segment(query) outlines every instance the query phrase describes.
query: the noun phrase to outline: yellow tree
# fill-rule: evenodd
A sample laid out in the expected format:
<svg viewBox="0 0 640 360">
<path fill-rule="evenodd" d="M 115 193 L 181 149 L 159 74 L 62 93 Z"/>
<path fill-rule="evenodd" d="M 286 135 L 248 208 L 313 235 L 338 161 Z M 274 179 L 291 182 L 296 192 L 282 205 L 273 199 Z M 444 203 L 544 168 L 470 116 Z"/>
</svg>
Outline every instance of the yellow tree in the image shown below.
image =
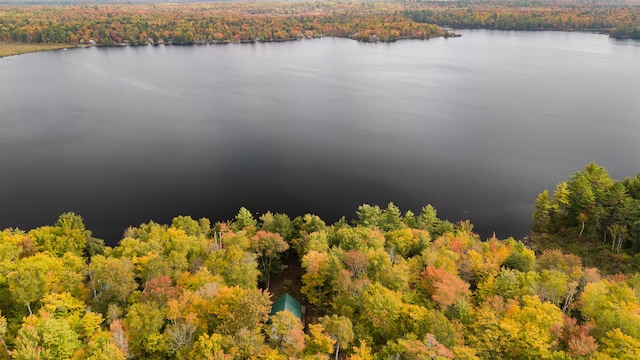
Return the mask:
<svg viewBox="0 0 640 360">
<path fill-rule="evenodd" d="M 327 300 L 326 297 L 327 289 L 330 285 L 330 280 L 328 277 L 329 269 L 328 254 L 324 252 L 311 251 L 302 258 L 302 266 L 305 270 L 305 274 L 302 275 L 302 286 L 301 291 L 307 298 L 310 303 L 319 306 L 325 305 Z"/>
<path fill-rule="evenodd" d="M 616 328 L 607 332 L 601 340 L 602 346 L 600 351 L 608 355 L 613 359 L 640 359 L 640 340 L 624 334 L 620 329 Z"/>
<path fill-rule="evenodd" d="M 60 216 L 54 226 L 46 226 L 35 229 L 29 232 L 29 236 L 34 239 L 39 250 L 44 251 L 49 251 L 52 255 L 60 257 L 66 253 L 70 252 L 78 256 L 83 256 L 87 239 L 91 237 L 91 232 L 85 229 L 83 221 L 81 217 L 72 213 L 65 213 Z"/>
<path fill-rule="evenodd" d="M 10 292 L 15 301 L 23 304 L 27 307 L 29 314 L 33 314 L 32 305 L 40 300 L 49 291 L 53 280 L 53 272 L 51 268 L 55 267 L 55 263 L 57 259 L 51 257 L 44 253 L 39 253 L 34 256 L 26 258 L 20 260 L 14 271 L 9 272 L 7 276 Z"/>
<path fill-rule="evenodd" d="M 505 354 L 512 359 L 541 359 L 550 358 L 559 336 L 551 330 L 563 327 L 563 315 L 561 310 L 552 304 L 542 302 L 536 297 L 523 295 L 521 304 L 514 300 L 509 300 L 504 316 L 499 325 L 500 329 L 505 337 Z"/>
<path fill-rule="evenodd" d="M 601 337 L 608 331 L 618 328 L 625 334 L 636 339 L 640 339 L 640 306 L 633 290 L 628 286 L 626 282 L 612 282 L 608 280 L 601 280 L 601 281 L 587 284 L 582 293 L 579 300 L 579 309 L 583 317 L 589 320 L 593 320 L 597 326 L 592 332 L 597 339 Z"/>
<path fill-rule="evenodd" d="M 271 303 L 268 292 L 264 292 L 258 289 L 245 289 L 238 287 L 221 287 L 218 291 L 217 296 L 212 300 L 209 318 L 209 330 L 225 335 L 237 334 L 242 328 L 255 329 L 260 327 L 262 323 L 267 321 Z"/>
<path fill-rule="evenodd" d="M 308 329 L 308 333 L 305 337 L 305 341 L 306 345 L 304 353 L 307 355 L 330 354 L 333 352 L 334 346 L 336 340 L 331 338 L 325 331 L 322 324 L 318 323 L 319 324 L 309 324 Z"/>
<path fill-rule="evenodd" d="M 148 356 L 158 356 L 167 350 L 167 345 L 162 334 L 165 318 L 164 312 L 153 303 L 144 303 L 142 302 L 131 305 L 124 319 L 124 326 L 127 337 L 128 343 L 134 355 L 143 357 Z"/>
<path fill-rule="evenodd" d="M 15 340 L 15 349 L 12 353 L 13 358 L 17 360 L 35 359 L 48 360 L 58 359 L 63 360 L 70 359 L 81 346 L 81 343 L 77 334 L 66 319 L 57 319 L 52 315 L 43 311 L 38 316 L 32 315 L 26 318 L 19 331 Z"/>
<path fill-rule="evenodd" d="M 285 310 L 284 311 L 280 311 L 270 317 L 271 323 L 266 325 L 265 326 L 266 331 L 269 341 L 277 350 L 282 352 L 290 358 L 295 358 L 305 348 L 303 327 L 301 321 L 292 312 Z"/>
</svg>

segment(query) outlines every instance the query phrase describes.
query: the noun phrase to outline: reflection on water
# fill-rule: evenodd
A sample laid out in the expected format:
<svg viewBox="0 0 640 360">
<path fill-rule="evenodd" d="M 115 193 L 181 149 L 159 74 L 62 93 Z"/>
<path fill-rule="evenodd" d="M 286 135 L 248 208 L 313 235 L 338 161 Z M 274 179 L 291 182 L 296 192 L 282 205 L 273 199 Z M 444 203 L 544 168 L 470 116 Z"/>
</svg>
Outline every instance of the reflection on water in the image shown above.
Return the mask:
<svg viewBox="0 0 640 360">
<path fill-rule="evenodd" d="M 612 40 L 603 35 L 578 33 L 487 31 L 461 31 L 463 38 L 371 44 L 331 38 L 282 43 L 230 45 L 226 46 L 90 48 L 22 55 L 0 65 L 0 228 L 12 226 L 27 228 L 53 223 L 60 213 L 72 210 L 84 217 L 88 228 L 112 245 L 127 227 L 151 220 L 166 222 L 178 214 L 222 220 L 231 219 L 241 205 L 259 213 L 269 210 L 297 215 L 312 212 L 331 222 L 343 215 L 352 218 L 359 203 L 384 204 L 392 201 L 403 209 L 418 212 L 423 204 L 434 204 L 442 217 L 455 221 L 469 218 L 484 237 L 496 231 L 499 237 L 525 235 L 530 225 L 530 215 L 535 196 L 593 160 L 610 170 L 614 177 L 630 176 L 640 171 L 640 102 L 640 50 L 637 42 Z"/>
</svg>

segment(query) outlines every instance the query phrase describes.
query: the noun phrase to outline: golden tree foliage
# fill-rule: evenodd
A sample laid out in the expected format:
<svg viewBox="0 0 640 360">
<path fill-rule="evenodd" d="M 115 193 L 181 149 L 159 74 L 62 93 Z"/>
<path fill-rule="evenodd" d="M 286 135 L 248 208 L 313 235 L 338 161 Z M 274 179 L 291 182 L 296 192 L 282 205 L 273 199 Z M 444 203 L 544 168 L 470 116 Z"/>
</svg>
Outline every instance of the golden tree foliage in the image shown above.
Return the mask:
<svg viewBox="0 0 640 360">
<path fill-rule="evenodd" d="M 244 230 L 232 231 L 233 223 L 219 223 L 213 231 L 208 220 L 177 217 L 170 226 L 150 222 L 127 230 L 122 242 L 115 248 L 105 247 L 101 253 L 86 258 L 69 251 L 59 256 L 36 247 L 27 232 L 11 229 L 0 231 L 0 341 L 8 354 L 15 359 L 123 359 L 127 358 L 196 359 L 280 359 L 297 358 L 320 359 L 334 358 L 369 359 L 383 358 L 496 359 L 634 358 L 640 356 L 640 276 L 618 275 L 604 278 L 596 268 L 585 268 L 577 257 L 558 251 L 547 251 L 538 256 L 514 239 L 481 241 L 466 221 L 431 242 L 425 230 L 410 228 L 424 226 L 414 216 L 398 223 L 398 210 L 391 207 L 385 220 L 388 231 L 340 222 L 329 226 L 314 215 L 287 221 L 288 217 L 263 217 L 263 225 L 244 215 L 238 218 Z M 306 308 L 306 318 L 300 319 L 285 310 L 270 317 L 271 294 L 257 287 L 258 257 L 273 257 L 273 261 L 286 261 L 282 249 L 288 244 L 276 229 L 287 234 L 302 260 L 289 259 L 288 266 L 299 267 L 300 283 L 290 290 L 302 292 L 299 298 Z M 433 224 L 445 222 L 425 217 Z"/>
</svg>

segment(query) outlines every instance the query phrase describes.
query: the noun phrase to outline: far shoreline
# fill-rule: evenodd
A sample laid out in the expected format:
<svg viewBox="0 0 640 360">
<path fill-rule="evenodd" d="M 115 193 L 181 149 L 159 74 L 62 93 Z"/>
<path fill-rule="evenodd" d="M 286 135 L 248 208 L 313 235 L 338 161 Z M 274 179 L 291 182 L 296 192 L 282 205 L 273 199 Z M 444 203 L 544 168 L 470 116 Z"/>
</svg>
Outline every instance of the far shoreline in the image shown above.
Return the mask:
<svg viewBox="0 0 640 360">
<path fill-rule="evenodd" d="M 154 46 L 191 46 L 214 45 L 246 44 L 265 43 L 276 43 L 296 41 L 328 37 L 342 38 L 364 43 L 390 43 L 403 40 L 427 40 L 440 37 L 449 38 L 461 37 L 460 34 L 450 32 L 442 35 L 429 37 L 402 37 L 390 39 L 382 39 L 378 38 L 366 39 L 357 39 L 353 37 L 329 36 L 321 36 L 306 38 L 268 39 L 233 41 L 192 42 L 190 43 L 127 43 L 103 44 L 84 45 L 80 44 L 54 44 L 32 43 L 4 43 L 0 42 L 0 58 L 25 54 L 29 53 L 70 48 L 91 47 L 101 47 Z"/>
<path fill-rule="evenodd" d="M 72 44 L 67 44 L 57 43 L 53 44 L 49 43 L 0 43 L 0 58 L 25 54 L 29 53 L 70 48 L 74 48 L 79 46 Z"/>
</svg>

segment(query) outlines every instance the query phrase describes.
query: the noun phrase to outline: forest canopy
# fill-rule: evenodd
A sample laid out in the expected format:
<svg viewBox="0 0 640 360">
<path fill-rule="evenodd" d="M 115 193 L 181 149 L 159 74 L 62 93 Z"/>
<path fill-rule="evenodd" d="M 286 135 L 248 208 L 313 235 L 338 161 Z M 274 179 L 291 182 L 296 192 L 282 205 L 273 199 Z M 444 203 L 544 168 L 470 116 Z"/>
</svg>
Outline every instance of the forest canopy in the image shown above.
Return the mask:
<svg viewBox="0 0 640 360">
<path fill-rule="evenodd" d="M 539 248 L 561 247 L 581 256 L 588 264 L 605 267 L 608 272 L 638 271 L 640 264 L 640 174 L 621 180 L 612 179 L 606 169 L 591 162 L 583 170 L 574 173 L 569 179 L 558 184 L 553 191 L 545 190 L 537 197 L 532 217 L 533 223 L 532 239 Z"/>
<path fill-rule="evenodd" d="M 640 38 L 640 4 L 617 2 L 511 2 L 505 1 L 463 2 L 299 2 L 271 3 L 262 2 L 166 4 L 95 4 L 18 6 L 14 5 L 0 5 L 0 42 L 34 43 L 39 44 L 55 43 L 97 45 L 192 44 L 267 41 L 280 41 L 327 36 L 351 38 L 361 41 L 394 41 L 400 39 L 426 39 L 434 37 L 455 35 L 446 28 L 480 28 L 487 29 L 591 31 L 605 32 L 616 37 Z"/>
<path fill-rule="evenodd" d="M 354 359 L 627 359 L 640 357 L 640 274 L 610 273 L 588 265 L 578 256 L 557 248 L 542 249 L 514 239 L 480 239 L 468 221 L 454 223 L 438 218 L 436 209 L 428 204 L 419 213 L 403 212 L 391 202 L 386 207 L 364 204 L 357 209 L 354 220 L 327 224 L 319 216 L 309 214 L 291 219 L 288 215 L 268 212 L 257 217 L 242 207 L 233 220 L 217 222 L 180 215 L 166 225 L 151 222 L 128 228 L 117 246 L 111 248 L 92 236 L 79 215 L 63 213 L 53 225 L 28 230 L 6 229 L 0 232 L 0 358 L 27 359 L 326 359 L 331 358 Z M 637 202 L 639 177 L 619 181 L 611 179 L 604 169 L 592 163 L 559 186 L 553 198 L 539 197 L 534 214 L 535 236 L 557 233 L 601 240 L 606 234 L 612 255 L 635 252 L 633 203 Z M 271 304 L 285 292 L 295 297 L 305 306 L 301 317 L 290 311 L 271 312 Z M 614 231 L 615 224 L 628 229 Z"/>
<path fill-rule="evenodd" d="M 433 24 L 418 23 L 398 12 L 406 7 L 400 4 L 384 3 L 355 3 L 305 2 L 301 3 L 202 3 L 186 4 L 120 5 L 92 5 L 0 7 L 0 41 L 31 42 L 39 43 L 56 42 L 110 45 L 125 44 L 191 44 L 290 40 L 323 36 L 346 37 L 362 41 L 391 41 L 404 38 L 423 39 L 440 36 L 449 36 L 448 32 Z"/>
</svg>

